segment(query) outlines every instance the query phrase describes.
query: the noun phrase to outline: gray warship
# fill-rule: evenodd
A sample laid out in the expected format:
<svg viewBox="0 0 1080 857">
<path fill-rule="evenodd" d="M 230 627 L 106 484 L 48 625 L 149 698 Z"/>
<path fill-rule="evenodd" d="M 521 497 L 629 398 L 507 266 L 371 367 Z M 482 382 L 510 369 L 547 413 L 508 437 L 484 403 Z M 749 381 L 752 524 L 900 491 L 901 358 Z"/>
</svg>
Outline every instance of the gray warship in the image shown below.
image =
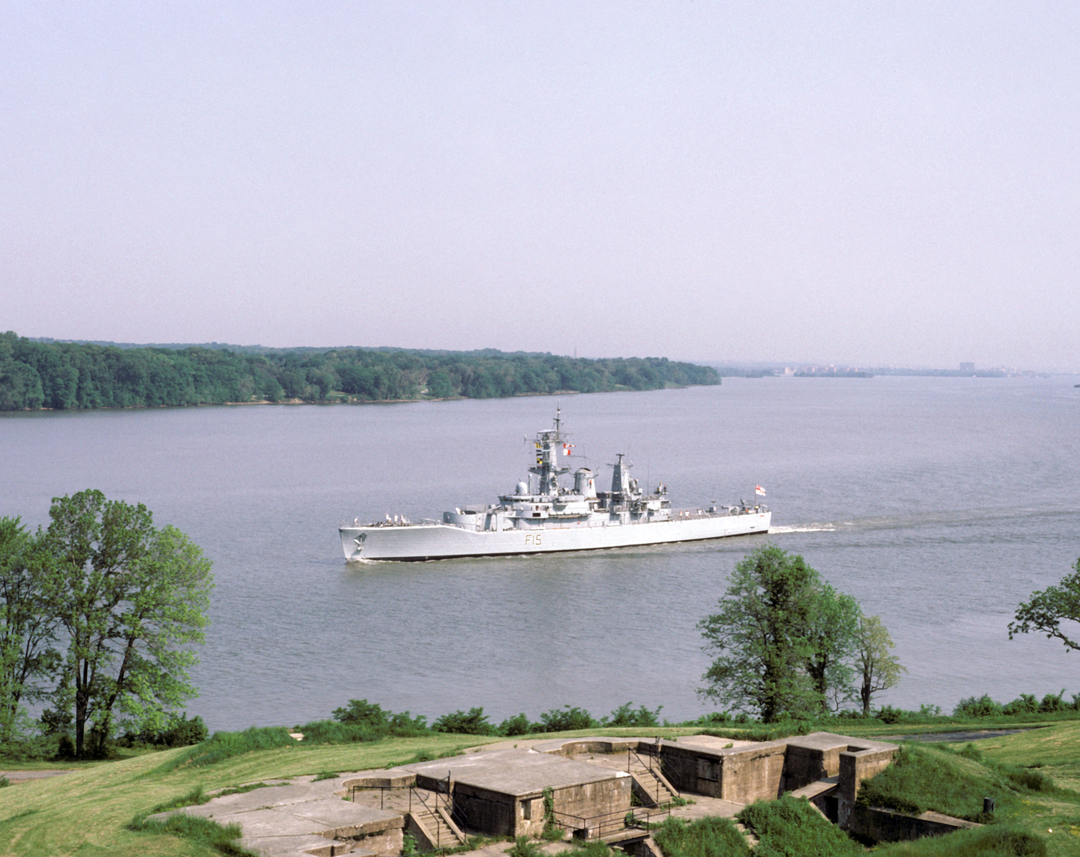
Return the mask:
<svg viewBox="0 0 1080 857">
<path fill-rule="evenodd" d="M 368 524 L 346 524 L 339 527 L 342 548 L 348 561 L 384 560 L 409 561 L 606 549 L 695 541 L 768 533 L 772 514 L 763 503 L 716 506 L 692 510 L 673 510 L 663 483 L 647 494 L 641 489 L 624 454 L 615 456 L 610 491 L 596 491 L 596 474 L 586 466 L 573 471 L 572 487 L 560 485 L 559 479 L 572 471 L 559 460 L 570 456 L 571 444 L 562 429 L 561 410 L 556 411 L 553 428 L 538 432 L 535 439 L 535 464 L 529 468 L 530 480 L 517 483 L 513 493 L 498 497 L 498 503 L 460 507 L 443 513 L 440 521 L 412 522 L 399 515 Z M 764 496 L 764 490 L 755 485 L 755 497 Z"/>
</svg>

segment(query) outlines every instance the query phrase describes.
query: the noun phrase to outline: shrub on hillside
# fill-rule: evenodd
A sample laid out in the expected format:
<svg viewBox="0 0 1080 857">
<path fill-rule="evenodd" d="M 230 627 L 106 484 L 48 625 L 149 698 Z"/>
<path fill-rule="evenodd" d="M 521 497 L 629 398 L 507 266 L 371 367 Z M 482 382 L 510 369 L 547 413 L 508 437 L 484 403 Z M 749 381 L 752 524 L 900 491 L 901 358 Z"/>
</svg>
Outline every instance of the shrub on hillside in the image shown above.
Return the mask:
<svg viewBox="0 0 1080 857">
<path fill-rule="evenodd" d="M 178 718 L 173 718 L 171 723 L 163 730 L 147 730 L 137 733 L 129 733 L 120 738 L 117 743 L 123 746 L 132 746 L 138 744 L 161 746 L 171 748 L 195 745 L 205 740 L 208 736 L 208 730 L 202 719 L 197 715 L 188 720 L 186 714 Z"/>
<path fill-rule="evenodd" d="M 334 720 L 347 725 L 362 727 L 366 736 L 363 740 L 372 740 L 377 736 L 385 737 L 391 735 L 402 737 L 414 737 L 430 733 L 431 729 L 427 724 L 425 715 L 412 717 L 409 712 L 395 713 L 382 709 L 381 706 L 364 700 L 350 700 L 347 706 L 336 709 L 331 713 Z"/>
<path fill-rule="evenodd" d="M 655 727 L 660 725 L 659 713 L 663 706 L 659 706 L 655 711 L 648 709 L 643 705 L 636 709 L 628 702 L 613 711 L 605 720 L 605 725 L 623 727 Z"/>
<path fill-rule="evenodd" d="M 1033 714 L 1039 712 L 1039 704 L 1034 695 L 1030 694 L 1021 694 L 1018 698 L 1006 704 L 1002 710 L 1003 714 L 1010 716 Z"/>
<path fill-rule="evenodd" d="M 498 733 L 510 737 L 529 734 L 540 729 L 531 724 L 524 712 L 509 718 L 508 718 L 501 723 L 498 728 Z"/>
<path fill-rule="evenodd" d="M 358 700 L 349 700 L 347 706 L 335 709 L 332 713 L 333 719 L 342 723 L 364 725 L 377 729 L 388 729 L 390 712 L 383 710 L 379 704 L 369 703 L 366 699 Z"/>
<path fill-rule="evenodd" d="M 971 697 L 961 700 L 954 710 L 954 715 L 979 718 L 999 716 L 1003 713 L 1003 707 L 988 696 L 984 694 L 981 698 Z"/>
<path fill-rule="evenodd" d="M 541 719 L 538 731 L 549 732 L 556 732 L 594 728 L 599 725 L 586 710 L 567 705 L 560 709 L 555 709 L 541 714 Z"/>
<path fill-rule="evenodd" d="M 899 722 L 903 719 L 904 713 L 901 709 L 894 708 L 886 705 L 879 710 L 876 716 L 880 721 L 886 724 L 895 724 Z"/>
<path fill-rule="evenodd" d="M 437 732 L 473 735 L 493 735 L 498 733 L 495 726 L 489 722 L 481 707 L 474 707 L 467 712 L 459 711 L 443 715 L 436 719 L 432 725 L 432 729 Z"/>
<path fill-rule="evenodd" d="M 1072 706 L 1063 699 L 1065 691 L 1064 688 L 1058 695 L 1048 694 L 1044 696 L 1039 706 L 1039 711 L 1045 713 L 1054 713 L 1066 710 Z"/>
</svg>

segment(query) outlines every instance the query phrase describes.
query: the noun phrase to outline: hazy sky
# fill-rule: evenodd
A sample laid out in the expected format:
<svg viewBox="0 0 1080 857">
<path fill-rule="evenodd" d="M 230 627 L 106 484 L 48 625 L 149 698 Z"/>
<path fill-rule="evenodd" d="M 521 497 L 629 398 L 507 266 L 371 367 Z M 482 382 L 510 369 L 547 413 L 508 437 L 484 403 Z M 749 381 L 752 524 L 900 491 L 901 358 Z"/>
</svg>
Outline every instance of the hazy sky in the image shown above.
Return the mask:
<svg viewBox="0 0 1080 857">
<path fill-rule="evenodd" d="M 28 336 L 119 341 L 522 349 L 566 354 L 954 367 L 959 362 L 1080 371 L 1080 2 L 1059 2 L 572 2 L 64 2 L 0 2 L 0 328 Z"/>
</svg>

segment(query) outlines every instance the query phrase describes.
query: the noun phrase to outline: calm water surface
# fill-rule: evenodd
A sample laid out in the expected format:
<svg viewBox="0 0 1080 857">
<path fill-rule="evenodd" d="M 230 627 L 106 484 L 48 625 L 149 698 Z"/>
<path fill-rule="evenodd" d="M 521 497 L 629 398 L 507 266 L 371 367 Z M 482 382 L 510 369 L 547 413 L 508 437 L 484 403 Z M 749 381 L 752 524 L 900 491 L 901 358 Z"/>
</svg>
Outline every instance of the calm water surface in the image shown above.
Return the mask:
<svg viewBox="0 0 1080 857">
<path fill-rule="evenodd" d="M 1006 627 L 1018 602 L 1064 576 L 1080 553 L 1080 393 L 1069 379 L 729 379 L 719 388 L 561 397 L 559 401 L 579 459 L 607 476 L 616 451 L 630 454 L 639 480 L 667 482 L 675 506 L 751 499 L 755 482 L 766 486 L 776 531 L 769 536 L 679 546 L 525 558 L 346 565 L 335 530 L 340 522 L 399 513 L 418 520 L 461 504 L 492 501 L 525 476 L 532 450 L 522 440 L 549 425 L 557 402 L 549 398 L 367 406 L 233 407 L 143 411 L 0 415 L 0 513 L 45 524 L 51 498 L 94 486 L 111 498 L 147 504 L 159 525 L 172 523 L 190 535 L 213 561 L 216 579 L 211 626 L 194 678 L 202 693 L 189 707 L 214 729 L 305 722 L 357 697 L 430 716 L 479 705 L 495 720 L 574 704 L 602 716 L 628 700 L 679 720 L 706 712 L 694 693 L 708 662 L 695 626 L 715 605 L 736 562 L 766 539 L 805 558 L 832 584 L 884 619 L 909 674 L 879 701 L 908 708 L 931 703 L 950 710 L 962 697 L 987 693 L 1004 702 L 1024 693 L 1080 692 L 1080 661 L 1041 636 L 1008 641 Z"/>
</svg>

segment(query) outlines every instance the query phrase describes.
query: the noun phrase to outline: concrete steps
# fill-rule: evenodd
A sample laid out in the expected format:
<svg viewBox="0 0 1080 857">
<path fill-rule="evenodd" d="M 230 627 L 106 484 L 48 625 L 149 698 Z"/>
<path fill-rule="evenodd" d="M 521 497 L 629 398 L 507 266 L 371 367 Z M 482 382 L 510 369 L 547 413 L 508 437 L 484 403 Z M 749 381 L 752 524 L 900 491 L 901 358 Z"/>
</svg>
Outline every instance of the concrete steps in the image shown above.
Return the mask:
<svg viewBox="0 0 1080 857">
<path fill-rule="evenodd" d="M 678 795 L 674 788 L 655 767 L 651 769 L 635 755 L 630 758 L 629 772 L 635 782 L 635 793 L 645 806 L 656 807 L 663 807 L 670 806 Z"/>
<path fill-rule="evenodd" d="M 354 793 L 354 802 L 402 814 L 412 819 L 413 834 L 418 840 L 417 845 L 420 851 L 432 850 L 438 848 L 453 848 L 466 843 L 464 835 L 451 820 L 440 802 L 445 802 L 445 797 L 427 789 L 406 787 L 385 790 L 373 789 L 360 790 Z"/>
<path fill-rule="evenodd" d="M 413 809 L 411 814 L 413 819 L 425 834 L 431 848 L 454 848 L 466 843 L 462 833 L 451 820 L 444 809 L 440 808 L 433 812 L 422 806 L 418 807 L 414 801 Z"/>
<path fill-rule="evenodd" d="M 736 821 L 735 824 L 736 828 L 743 836 L 747 841 L 751 849 L 753 849 L 757 846 L 759 841 L 753 833 L 741 823 Z"/>
</svg>

